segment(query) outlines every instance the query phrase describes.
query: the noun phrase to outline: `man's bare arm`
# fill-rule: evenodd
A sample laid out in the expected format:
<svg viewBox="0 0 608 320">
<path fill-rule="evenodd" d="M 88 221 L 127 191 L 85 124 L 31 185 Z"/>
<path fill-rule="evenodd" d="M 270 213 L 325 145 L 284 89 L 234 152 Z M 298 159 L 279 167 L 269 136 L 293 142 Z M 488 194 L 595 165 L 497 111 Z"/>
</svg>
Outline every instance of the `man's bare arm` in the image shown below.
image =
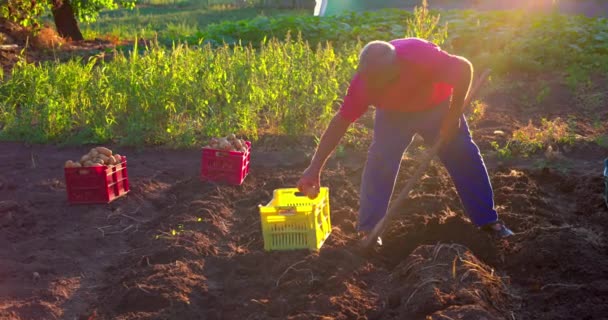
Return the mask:
<svg viewBox="0 0 608 320">
<path fill-rule="evenodd" d="M 336 114 L 331 121 L 321 138 L 319 144 L 308 169 L 321 172 L 327 160 L 345 134 L 351 122 L 343 118 L 340 114 Z"/>
</svg>

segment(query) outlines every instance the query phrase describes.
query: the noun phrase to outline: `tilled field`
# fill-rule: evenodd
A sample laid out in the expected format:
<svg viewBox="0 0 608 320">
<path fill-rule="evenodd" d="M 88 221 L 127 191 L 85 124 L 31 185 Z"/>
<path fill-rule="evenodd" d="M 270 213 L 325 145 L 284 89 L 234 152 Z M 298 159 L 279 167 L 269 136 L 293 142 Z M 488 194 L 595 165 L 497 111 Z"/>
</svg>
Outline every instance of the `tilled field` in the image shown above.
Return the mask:
<svg viewBox="0 0 608 320">
<path fill-rule="evenodd" d="M 270 201 L 273 189 L 293 186 L 306 165 L 305 159 L 290 161 L 278 153 L 262 152 L 252 155 L 252 173 L 241 187 L 211 185 L 197 180 L 199 151 L 117 150 L 128 156 L 132 192 L 107 206 L 68 206 L 61 165 L 66 159 L 79 157 L 83 148 L 28 147 L 20 144 L 3 143 L 0 220 L 0 318 L 9 319 L 426 319 L 605 319 L 608 312 L 608 259 L 605 235 L 608 213 L 601 196 L 603 186 L 600 170 L 582 159 L 567 174 L 553 169 L 537 169 L 525 164 L 501 165 L 488 161 L 499 213 L 518 235 L 508 240 L 494 241 L 473 227 L 462 213 L 460 204 L 447 172 L 436 163 L 413 191 L 401 217 L 393 222 L 384 239 L 384 247 L 365 255 L 354 248 L 361 166 L 334 160 L 323 178 L 330 191 L 333 232 L 319 254 L 306 251 L 265 253 L 257 205 Z M 415 160 L 405 158 L 397 189 L 401 187 L 415 167 Z M 592 148 L 585 151 L 589 158 L 599 157 L 601 150 Z"/>
</svg>

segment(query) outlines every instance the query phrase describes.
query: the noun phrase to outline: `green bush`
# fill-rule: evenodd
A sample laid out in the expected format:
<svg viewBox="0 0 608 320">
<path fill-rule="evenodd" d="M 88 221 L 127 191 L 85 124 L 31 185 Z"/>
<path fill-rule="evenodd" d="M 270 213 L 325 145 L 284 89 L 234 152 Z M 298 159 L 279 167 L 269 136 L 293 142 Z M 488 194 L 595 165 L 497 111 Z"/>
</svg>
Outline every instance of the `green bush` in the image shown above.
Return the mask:
<svg viewBox="0 0 608 320">
<path fill-rule="evenodd" d="M 337 55 L 331 44 L 313 49 L 300 39 L 292 40 L 288 38 L 283 42 L 267 40 L 258 51 L 246 46 L 212 48 L 207 46 L 195 50 L 183 45 L 169 49 L 159 46 L 153 46 L 142 54 L 119 54 L 110 62 L 92 60 L 87 63 L 73 61 L 64 64 L 48 63 L 40 65 L 21 63 L 17 65 L 8 79 L 0 85 L 0 139 L 52 142 L 102 143 L 114 139 L 126 144 L 155 144 L 194 145 L 205 137 L 222 135 L 234 131 L 255 139 L 260 131 L 294 135 L 318 133 L 334 113 L 336 100 L 341 92 L 340 86 L 346 82 L 353 72 L 358 46 L 342 47 L 340 51 L 352 53 Z"/>
<path fill-rule="evenodd" d="M 342 97 L 355 68 L 359 49 L 364 41 L 425 34 L 426 30 L 435 30 L 425 36 L 434 39 L 447 49 L 470 58 L 478 70 L 484 67 L 494 68 L 493 76 L 498 78 L 509 72 L 546 72 L 570 74 L 571 79 L 584 79 L 591 71 L 608 72 L 608 27 L 606 20 L 571 16 L 530 14 L 523 12 L 487 12 L 459 11 L 443 12 L 439 23 L 433 24 L 433 14 L 419 24 L 420 28 L 413 28 L 414 14 L 401 10 L 383 10 L 378 12 L 350 13 L 334 18 L 303 16 L 260 17 L 255 19 L 216 24 L 187 39 L 197 47 L 188 44 L 134 48 L 131 53 L 118 53 L 112 61 L 73 61 L 64 64 L 50 63 L 39 65 L 20 62 L 0 85 L 0 138 L 36 142 L 104 142 L 115 140 L 127 144 L 155 144 L 194 145 L 206 137 L 234 132 L 254 138 L 261 132 L 294 135 L 315 135 L 321 132 L 337 107 L 336 100 Z M 448 36 L 446 40 L 442 22 L 448 22 Z M 299 33 L 303 37 L 293 40 L 290 35 Z"/>
<path fill-rule="evenodd" d="M 554 14 L 529 13 L 521 11 L 481 12 L 468 11 L 447 11 L 441 13 L 440 24 L 448 23 L 448 37 L 443 46 L 447 49 L 470 58 L 480 66 L 492 67 L 495 73 L 565 69 L 579 69 L 608 71 L 608 22 L 604 19 Z M 259 17 L 251 20 L 231 21 L 210 25 L 195 35 L 185 38 L 193 44 L 201 41 L 215 45 L 239 43 L 257 45 L 270 36 L 283 39 L 288 32 L 301 32 L 304 39 L 313 45 L 329 41 L 336 44 L 353 43 L 358 41 L 385 40 L 403 37 L 414 29 L 415 24 L 409 23 L 414 17 L 410 11 L 394 9 L 385 9 L 373 12 L 349 13 L 334 17 L 295 16 Z"/>
</svg>

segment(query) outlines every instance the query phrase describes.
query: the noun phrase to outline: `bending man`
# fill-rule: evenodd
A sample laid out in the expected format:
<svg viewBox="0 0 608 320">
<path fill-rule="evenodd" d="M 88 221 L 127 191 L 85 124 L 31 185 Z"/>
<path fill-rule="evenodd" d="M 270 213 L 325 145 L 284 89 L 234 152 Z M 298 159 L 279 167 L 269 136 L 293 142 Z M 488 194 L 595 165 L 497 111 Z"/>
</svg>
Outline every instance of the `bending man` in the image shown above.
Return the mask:
<svg viewBox="0 0 608 320">
<path fill-rule="evenodd" d="M 329 156 L 338 144 L 350 125 L 365 113 L 371 104 L 376 107 L 373 141 L 369 149 L 361 183 L 358 230 L 363 237 L 374 228 L 386 213 L 393 190 L 403 154 L 412 141 L 414 134 L 420 134 L 427 144 L 433 144 L 440 136 L 444 142 L 437 154 L 452 178 L 466 213 L 472 222 L 483 230 L 498 237 L 506 237 L 514 234 L 499 219 L 494 207 L 493 192 L 487 171 L 477 145 L 473 142 L 463 113 L 465 99 L 469 91 L 473 76 L 473 66 L 465 58 L 447 53 L 431 42 L 417 38 L 404 38 L 390 41 L 371 41 L 360 52 L 358 69 L 351 82 L 339 112 L 334 116 L 322 137 L 310 165 L 304 172 L 298 183 L 300 191 L 315 199 L 320 189 L 320 174 Z"/>
</svg>

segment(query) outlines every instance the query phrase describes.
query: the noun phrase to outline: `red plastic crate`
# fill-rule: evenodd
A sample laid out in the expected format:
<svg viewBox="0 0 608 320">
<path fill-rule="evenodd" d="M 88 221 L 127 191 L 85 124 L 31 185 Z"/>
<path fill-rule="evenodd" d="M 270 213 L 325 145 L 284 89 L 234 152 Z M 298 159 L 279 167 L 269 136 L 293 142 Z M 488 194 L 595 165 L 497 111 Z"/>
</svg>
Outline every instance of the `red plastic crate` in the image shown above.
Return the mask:
<svg viewBox="0 0 608 320">
<path fill-rule="evenodd" d="M 241 185 L 246 177 L 249 173 L 250 160 L 251 142 L 246 141 L 247 147 L 247 152 L 228 151 L 206 148 L 202 148 L 201 173 L 201 180 L 206 181 L 219 182 L 234 185 Z"/>
<path fill-rule="evenodd" d="M 104 166 L 73 168 L 65 168 L 66 190 L 67 190 L 68 200 L 71 204 L 86 204 L 109 203 L 117 198 L 127 194 L 130 190 L 129 185 L 127 167 L 127 159 L 123 155 L 121 163 L 110 167 Z"/>
</svg>

